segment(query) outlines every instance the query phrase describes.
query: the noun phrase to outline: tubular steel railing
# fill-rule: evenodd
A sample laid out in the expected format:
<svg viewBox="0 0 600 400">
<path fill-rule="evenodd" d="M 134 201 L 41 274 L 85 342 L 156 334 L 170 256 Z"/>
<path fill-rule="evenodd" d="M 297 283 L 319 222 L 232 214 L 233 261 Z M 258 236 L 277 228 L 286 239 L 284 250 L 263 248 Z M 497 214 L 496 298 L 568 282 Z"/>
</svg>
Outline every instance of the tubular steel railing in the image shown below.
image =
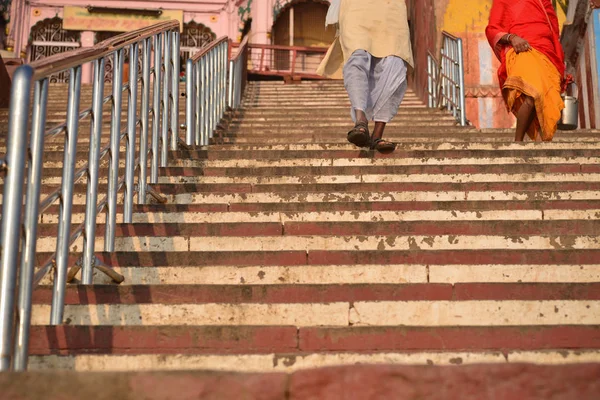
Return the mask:
<svg viewBox="0 0 600 400">
<path fill-rule="evenodd" d="M 213 134 L 225 112 L 226 107 L 227 81 L 227 72 L 229 52 L 229 41 L 227 37 L 222 37 L 211 43 L 187 60 L 186 65 L 186 145 L 207 146 Z"/>
<path fill-rule="evenodd" d="M 162 201 L 163 197 L 148 186 L 147 170 L 150 166 L 150 184 L 158 183 L 158 166 L 166 166 L 169 147 L 174 150 L 178 148 L 179 108 L 179 62 L 180 22 L 170 21 L 114 37 L 88 49 L 80 49 L 47 58 L 18 68 L 13 80 L 5 165 L 7 171 L 2 201 L 0 311 L 0 370 L 26 370 L 33 289 L 49 271 L 54 270 L 53 290 L 50 325 L 62 324 L 63 318 L 66 283 L 78 270 L 78 266 L 68 271 L 69 248 L 77 240 L 83 236 L 83 256 L 78 264 L 82 269 L 82 284 L 91 284 L 94 267 L 121 282 L 123 278 L 95 258 L 96 223 L 99 212 L 106 211 L 104 251 L 114 251 L 118 192 L 124 188 L 124 223 L 132 222 L 134 194 L 138 193 L 138 203 L 145 203 L 147 193 Z M 40 201 L 43 157 L 45 140 L 61 134 L 65 135 L 63 168 L 61 186 Z M 56 251 L 34 274 L 38 222 L 39 215 L 59 200 L 59 218 Z M 67 117 L 64 123 L 47 129 L 46 122 L 50 75 L 69 70 Z M 71 231 L 74 185 L 87 176 L 85 222 Z M 90 116 L 90 145 L 87 164 L 76 171 L 79 122 Z M 82 65 L 91 62 L 93 67 L 92 107 L 80 112 Z M 108 157 L 108 186 L 106 196 L 98 203 L 99 164 L 104 157 Z M 112 94 L 104 97 L 104 80 L 105 62 L 108 57 L 113 57 L 114 72 Z M 102 148 L 103 106 L 106 102 L 111 104 L 110 142 Z M 119 150 L 125 138 L 125 175 L 119 175 Z M 122 131 L 123 92 L 127 93 L 127 127 Z M 123 84 L 124 62 L 126 48 L 130 59 L 128 83 Z M 138 82 L 141 95 L 141 112 L 138 116 Z M 140 49 L 142 66 L 139 76 L 137 66 Z M 136 158 L 136 143 L 139 139 L 139 154 Z M 15 299 L 18 287 L 18 298 L 15 317 Z"/>
<path fill-rule="evenodd" d="M 466 126 L 468 123 L 466 116 L 464 70 L 464 60 L 462 39 L 456 37 L 446 32 L 443 32 L 443 42 L 441 52 L 440 62 L 429 52 L 427 69 L 428 77 L 428 101 L 429 107 L 446 109 L 452 113 L 461 126 Z"/>
<path fill-rule="evenodd" d="M 237 49 L 237 54 L 230 60 L 229 71 L 228 107 L 231 109 L 235 110 L 241 105 L 242 95 L 244 92 L 246 87 L 248 74 L 248 58 L 249 54 L 248 35 L 246 38 L 242 41 Z"/>
<path fill-rule="evenodd" d="M 256 44 L 251 44 L 249 47 L 249 68 L 252 74 L 270 76 L 297 77 L 311 79 L 323 79 L 316 72 L 319 65 L 324 58 L 328 50 L 326 47 L 306 47 Z"/>
</svg>

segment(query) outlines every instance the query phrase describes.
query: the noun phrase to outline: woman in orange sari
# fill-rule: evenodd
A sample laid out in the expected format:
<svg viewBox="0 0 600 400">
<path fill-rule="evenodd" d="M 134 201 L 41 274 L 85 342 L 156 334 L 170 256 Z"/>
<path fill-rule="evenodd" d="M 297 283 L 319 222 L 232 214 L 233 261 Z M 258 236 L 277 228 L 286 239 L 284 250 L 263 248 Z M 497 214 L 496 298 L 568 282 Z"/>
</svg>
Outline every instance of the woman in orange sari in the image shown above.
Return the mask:
<svg viewBox="0 0 600 400">
<path fill-rule="evenodd" d="M 558 19 L 550 0 L 494 0 L 486 33 L 489 42 L 501 63 L 498 73 L 501 91 L 509 112 L 513 113 L 517 119 L 515 141 L 523 141 L 526 132 L 532 140 L 552 141 L 564 104 L 561 95 L 565 75 L 564 55 L 560 41 Z"/>
</svg>

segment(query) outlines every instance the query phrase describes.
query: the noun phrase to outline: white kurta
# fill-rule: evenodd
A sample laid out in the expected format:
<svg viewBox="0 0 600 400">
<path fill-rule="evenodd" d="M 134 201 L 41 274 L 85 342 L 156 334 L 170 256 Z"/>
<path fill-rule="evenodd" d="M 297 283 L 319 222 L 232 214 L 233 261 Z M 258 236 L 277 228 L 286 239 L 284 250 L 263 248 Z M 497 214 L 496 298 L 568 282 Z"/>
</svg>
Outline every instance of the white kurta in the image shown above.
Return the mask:
<svg viewBox="0 0 600 400">
<path fill-rule="evenodd" d="M 413 60 L 408 23 L 407 8 L 404 0 L 339 0 L 339 30 L 339 34 L 330 48 L 325 58 L 316 72 L 327 77 L 340 78 L 343 66 L 356 50 L 365 50 L 374 57 L 379 58 L 390 56 L 400 57 L 408 64 L 413 66 Z M 335 20 L 335 9 L 338 5 L 334 2 L 327 19 L 329 23 Z"/>
</svg>

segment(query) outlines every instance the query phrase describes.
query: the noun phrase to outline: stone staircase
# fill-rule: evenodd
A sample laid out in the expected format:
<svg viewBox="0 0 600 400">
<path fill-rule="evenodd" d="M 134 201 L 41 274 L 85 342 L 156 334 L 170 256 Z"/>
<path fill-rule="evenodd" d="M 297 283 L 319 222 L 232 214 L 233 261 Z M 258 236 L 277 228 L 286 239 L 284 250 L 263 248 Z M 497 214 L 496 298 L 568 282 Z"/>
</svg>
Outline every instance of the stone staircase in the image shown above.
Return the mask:
<svg viewBox="0 0 600 400">
<path fill-rule="evenodd" d="M 30 351 L 30 370 L 64 369 L 82 371 L 189 370 L 201 369 L 252 372 L 286 371 L 342 364 L 370 363 L 426 365 L 527 362 L 544 364 L 600 362 L 600 132 L 559 133 L 554 143 L 514 145 L 509 131 L 484 132 L 455 126 L 454 119 L 439 111 L 428 109 L 410 92 L 396 120 L 388 126 L 386 137 L 400 143 L 395 153 L 385 156 L 354 148 L 345 139 L 349 127 L 349 103 L 340 82 L 312 82 L 295 85 L 251 81 L 242 107 L 209 148 L 174 152 L 155 189 L 168 196 L 168 204 L 136 205 L 133 223 L 118 225 L 115 254 L 102 253 L 104 216 L 99 217 L 97 256 L 127 278 L 120 286 L 110 284 L 105 276 L 98 274 L 92 287 L 68 286 L 65 326 L 48 327 L 51 293 L 48 279 L 35 292 Z M 38 245 L 39 259 L 44 260 L 55 247 L 56 207 L 43 215 Z M 48 151 L 45 189 L 56 185 L 62 157 L 60 144 L 48 144 Z M 77 220 L 83 220 L 85 193 L 80 185 L 75 198 Z M 54 87 L 52 106 L 60 115 L 64 93 Z M 81 143 L 83 157 L 90 128 Z M 74 244 L 73 263 L 81 243 Z"/>
</svg>

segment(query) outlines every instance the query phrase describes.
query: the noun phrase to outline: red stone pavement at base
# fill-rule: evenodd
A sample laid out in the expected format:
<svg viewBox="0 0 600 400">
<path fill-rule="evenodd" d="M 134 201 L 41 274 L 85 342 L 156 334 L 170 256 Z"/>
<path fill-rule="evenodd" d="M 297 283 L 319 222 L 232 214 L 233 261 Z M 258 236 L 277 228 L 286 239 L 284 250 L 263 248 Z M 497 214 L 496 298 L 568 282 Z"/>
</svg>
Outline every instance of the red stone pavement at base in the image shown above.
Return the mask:
<svg viewBox="0 0 600 400">
<path fill-rule="evenodd" d="M 553 366 L 540 366 L 520 364 L 491 365 L 475 365 L 459 367 L 407 366 L 371 366 L 363 365 L 300 371 L 292 374 L 241 374 L 210 372 L 101 373 L 84 373 L 62 372 L 40 373 L 10 373 L 0 374 L 0 400 L 71 400 L 86 399 L 109 400 L 188 400 L 194 399 L 277 400 L 343 399 L 348 400 L 382 399 L 407 400 L 579 400 L 600 400 L 600 364 L 584 364 Z"/>
</svg>

